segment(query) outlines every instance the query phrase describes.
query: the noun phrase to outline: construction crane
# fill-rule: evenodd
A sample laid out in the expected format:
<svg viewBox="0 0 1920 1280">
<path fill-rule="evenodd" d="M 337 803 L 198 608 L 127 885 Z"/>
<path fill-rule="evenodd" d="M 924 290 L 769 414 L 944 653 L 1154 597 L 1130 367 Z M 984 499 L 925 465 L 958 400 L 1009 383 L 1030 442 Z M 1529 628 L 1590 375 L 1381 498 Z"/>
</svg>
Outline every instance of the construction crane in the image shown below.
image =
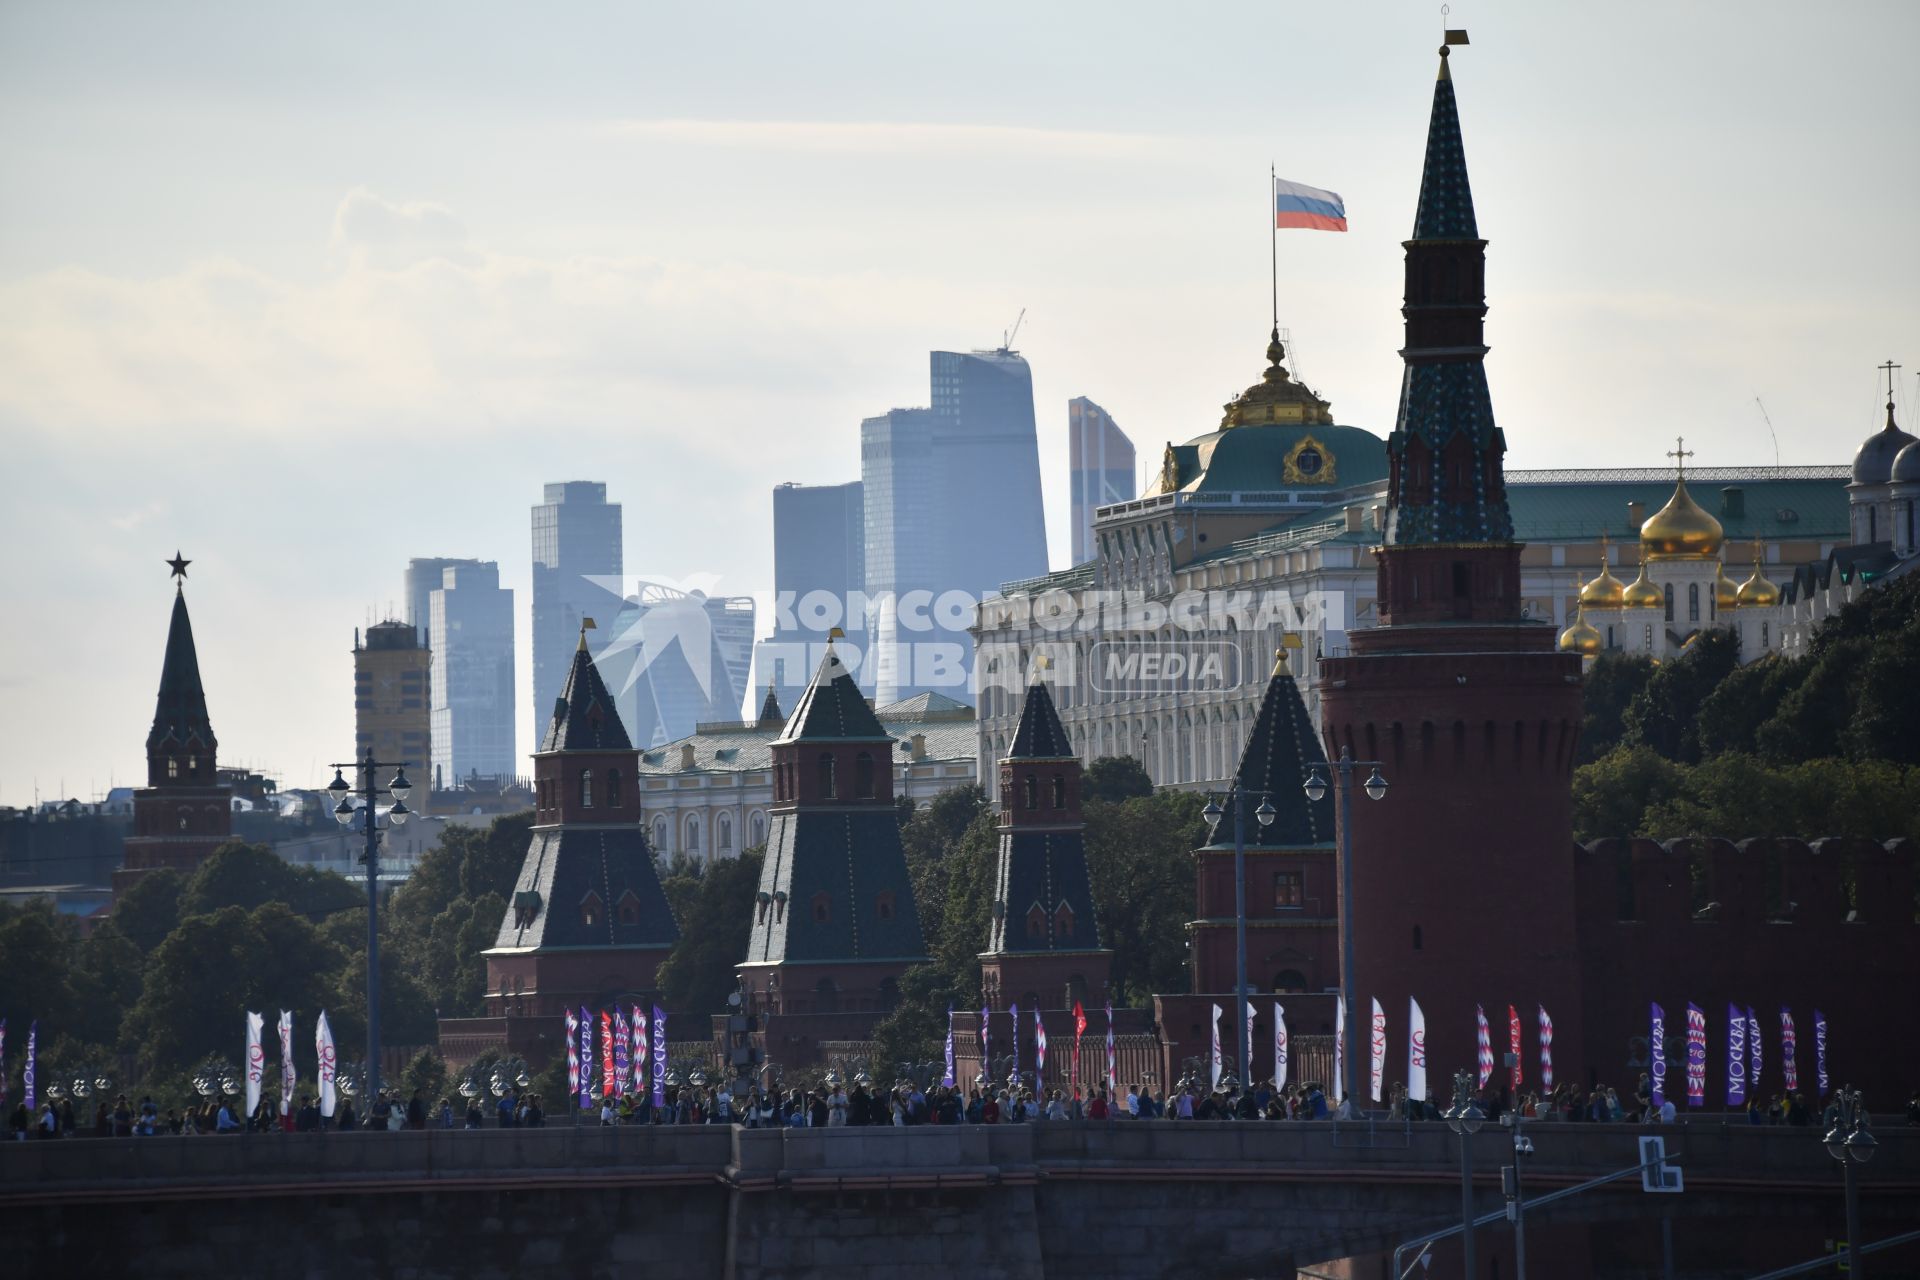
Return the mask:
<svg viewBox="0 0 1920 1280">
<path fill-rule="evenodd" d="M 1013 344 L 1024 318 L 1025 310 L 1024 306 L 1019 313 L 1014 324 L 1009 330 L 1003 331 L 1003 340 L 1001 351 L 1011 353 L 1013 349 Z"/>
</svg>

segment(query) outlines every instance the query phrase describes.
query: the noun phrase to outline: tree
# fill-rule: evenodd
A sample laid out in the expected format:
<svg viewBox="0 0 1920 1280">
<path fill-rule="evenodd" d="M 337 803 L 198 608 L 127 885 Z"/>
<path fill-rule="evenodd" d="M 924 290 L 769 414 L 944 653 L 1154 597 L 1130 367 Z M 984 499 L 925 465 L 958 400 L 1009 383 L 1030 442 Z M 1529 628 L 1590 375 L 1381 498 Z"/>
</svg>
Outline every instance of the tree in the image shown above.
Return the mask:
<svg viewBox="0 0 1920 1280">
<path fill-rule="evenodd" d="M 363 890 L 334 872 L 288 864 L 270 846 L 233 841 L 221 846 L 196 871 L 180 893 L 179 916 L 201 915 L 233 905 L 249 911 L 274 901 L 286 905 L 293 911 L 315 922 L 334 912 L 350 909 L 363 899 Z"/>
<path fill-rule="evenodd" d="M 1703 759 L 1727 752 L 1756 753 L 1762 726 L 1776 714 L 1786 696 L 1806 678 L 1808 663 L 1790 660 L 1775 654 L 1729 672 L 1703 701 L 1699 711 L 1698 735 Z"/>
<path fill-rule="evenodd" d="M 1633 697 L 1624 717 L 1627 742 L 1646 745 L 1670 760 L 1692 763 L 1699 759 L 1698 720 L 1701 705 L 1718 684 L 1739 665 L 1738 641 L 1735 633 L 1717 629 L 1700 631 L 1680 657 L 1662 664 L 1653 671 L 1643 689 Z"/>
<path fill-rule="evenodd" d="M 991 809 L 984 791 L 974 784 L 942 792 L 927 805 L 917 809 L 910 808 L 901 829 L 903 851 L 924 935 L 930 942 L 942 934 L 945 906 L 948 896 L 948 854 L 981 814 Z"/>
<path fill-rule="evenodd" d="M 874 1055 L 884 1072 L 890 1072 L 895 1063 L 938 1059 L 943 1055 L 949 1005 L 971 1004 L 977 992 L 977 981 L 965 991 L 955 990 L 941 965 L 925 964 L 909 967 L 899 978 L 899 999 L 894 1008 L 873 1028 Z"/>
<path fill-rule="evenodd" d="M 1153 784 L 1142 763 L 1131 755 L 1101 757 L 1090 763 L 1083 777 L 1082 791 L 1084 800 L 1098 800 L 1115 803 L 1152 794 Z"/>
<path fill-rule="evenodd" d="M 153 950 L 180 921 L 181 900 L 188 878 L 175 868 L 162 868 L 142 874 L 115 900 L 109 920 L 111 928 L 131 942 L 144 954 Z"/>
<path fill-rule="evenodd" d="M 696 1015 L 726 1012 L 728 995 L 738 990 L 734 967 L 745 957 L 754 920 L 755 900 L 763 864 L 763 854 L 751 849 L 734 858 L 716 859 L 695 879 L 678 915 L 680 937 L 655 976 L 666 1006 L 677 1013 Z"/>
<path fill-rule="evenodd" d="M 36 900 L 9 915 L 0 926 L 0 1015 L 7 1019 L 15 1044 L 23 1045 L 27 1027 L 37 1017 L 45 1034 L 72 1020 L 75 1003 L 69 975 L 78 931 L 71 920 L 58 914 L 48 900 Z"/>
<path fill-rule="evenodd" d="M 445 1093 L 448 1076 L 447 1064 L 436 1049 L 430 1047 L 421 1049 L 412 1059 L 401 1074 L 400 1089 L 408 1098 L 417 1092 L 431 1109 Z"/>
<path fill-rule="evenodd" d="M 1572 785 L 1574 835 L 1577 840 L 1588 841 L 1611 837 L 1628 837 L 1640 833 L 1647 810 L 1678 795 L 1685 770 L 1648 747 L 1622 745 L 1592 764 L 1576 768 Z"/>
<path fill-rule="evenodd" d="M 1648 658 L 1614 653 L 1602 653 L 1587 672 L 1584 684 L 1584 718 L 1576 763 L 1588 763 L 1610 752 L 1625 736 L 1625 714 L 1629 705 L 1644 689 L 1655 667 Z"/>
<path fill-rule="evenodd" d="M 1901 629 L 1874 645 L 1861 668 L 1858 680 L 1849 687 L 1854 700 L 1843 740 L 1848 756 L 1857 759 L 1875 759 L 1920 765 L 1920 670 L 1920 622 L 1910 619 Z"/>
<path fill-rule="evenodd" d="M 1143 1002 L 1151 992 L 1184 990 L 1188 987 L 1186 929 L 1195 909 L 1195 878 L 1191 852 L 1205 842 L 1204 797 L 1185 792 L 1159 792 L 1117 803 L 1093 802 L 1086 805 L 1086 851 L 1102 942 L 1113 951 L 1112 982 L 1117 1002 Z"/>
</svg>

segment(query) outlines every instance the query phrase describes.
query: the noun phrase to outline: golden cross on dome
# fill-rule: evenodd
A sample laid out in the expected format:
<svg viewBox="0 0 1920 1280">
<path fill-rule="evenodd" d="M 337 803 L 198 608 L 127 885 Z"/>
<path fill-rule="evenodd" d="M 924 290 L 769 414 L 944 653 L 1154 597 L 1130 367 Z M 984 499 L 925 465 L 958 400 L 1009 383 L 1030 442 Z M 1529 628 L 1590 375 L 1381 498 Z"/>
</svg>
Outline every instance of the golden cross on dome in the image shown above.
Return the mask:
<svg viewBox="0 0 1920 1280">
<path fill-rule="evenodd" d="M 1877 368 L 1887 374 L 1888 390 L 1888 398 L 1891 403 L 1893 396 L 1893 373 L 1903 367 L 1889 359 Z"/>
<path fill-rule="evenodd" d="M 1677 462 L 1678 478 L 1684 480 L 1685 459 L 1694 455 L 1694 451 L 1688 451 L 1684 449 L 1684 436 L 1676 437 L 1676 450 L 1668 452 L 1666 456 L 1675 458 Z"/>
</svg>

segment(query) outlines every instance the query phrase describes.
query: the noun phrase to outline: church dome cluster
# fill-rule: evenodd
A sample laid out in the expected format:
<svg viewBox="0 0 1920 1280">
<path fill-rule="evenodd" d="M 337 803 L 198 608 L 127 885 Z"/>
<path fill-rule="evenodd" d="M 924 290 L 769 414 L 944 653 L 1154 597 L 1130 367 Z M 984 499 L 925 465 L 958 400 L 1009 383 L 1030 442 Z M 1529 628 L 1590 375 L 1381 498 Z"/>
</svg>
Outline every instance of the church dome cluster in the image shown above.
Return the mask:
<svg viewBox="0 0 1920 1280">
<path fill-rule="evenodd" d="M 1723 525 L 1693 500 L 1682 475 L 1668 503 L 1641 525 L 1640 540 L 1643 553 L 1651 559 L 1673 558 L 1704 559 L 1719 555 L 1724 536 Z"/>
<path fill-rule="evenodd" d="M 1898 427 L 1895 419 L 1894 404 L 1890 396 L 1886 408 L 1885 425 L 1860 445 L 1852 464 L 1852 481 L 1854 485 L 1865 486 L 1879 485 L 1903 479 L 1920 480 L 1920 452 L 1914 449 L 1916 438 Z"/>
</svg>

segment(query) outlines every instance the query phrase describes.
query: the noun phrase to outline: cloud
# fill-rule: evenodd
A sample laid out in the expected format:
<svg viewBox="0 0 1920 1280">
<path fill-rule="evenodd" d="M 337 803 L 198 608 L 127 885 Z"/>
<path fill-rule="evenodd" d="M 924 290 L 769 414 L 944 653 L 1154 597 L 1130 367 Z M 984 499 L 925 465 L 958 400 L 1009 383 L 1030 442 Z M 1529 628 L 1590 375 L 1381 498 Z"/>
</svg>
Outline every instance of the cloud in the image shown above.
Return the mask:
<svg viewBox="0 0 1920 1280">
<path fill-rule="evenodd" d="M 435 258 L 471 265 L 479 261 L 468 245 L 467 229 L 447 207 L 427 202 L 391 202 L 362 187 L 348 193 L 336 209 L 330 238 L 333 249 L 390 271 Z"/>
<path fill-rule="evenodd" d="M 1140 157 L 1152 153 L 1191 150 L 1196 140 L 1165 135 L 990 125 L 897 122 L 656 119 L 617 121 L 605 127 L 613 134 L 634 139 L 709 148 L 724 147 L 789 152 L 870 154 L 908 154 L 928 152 L 967 152 L 1006 155 L 1041 155 L 1086 158 Z"/>
</svg>

